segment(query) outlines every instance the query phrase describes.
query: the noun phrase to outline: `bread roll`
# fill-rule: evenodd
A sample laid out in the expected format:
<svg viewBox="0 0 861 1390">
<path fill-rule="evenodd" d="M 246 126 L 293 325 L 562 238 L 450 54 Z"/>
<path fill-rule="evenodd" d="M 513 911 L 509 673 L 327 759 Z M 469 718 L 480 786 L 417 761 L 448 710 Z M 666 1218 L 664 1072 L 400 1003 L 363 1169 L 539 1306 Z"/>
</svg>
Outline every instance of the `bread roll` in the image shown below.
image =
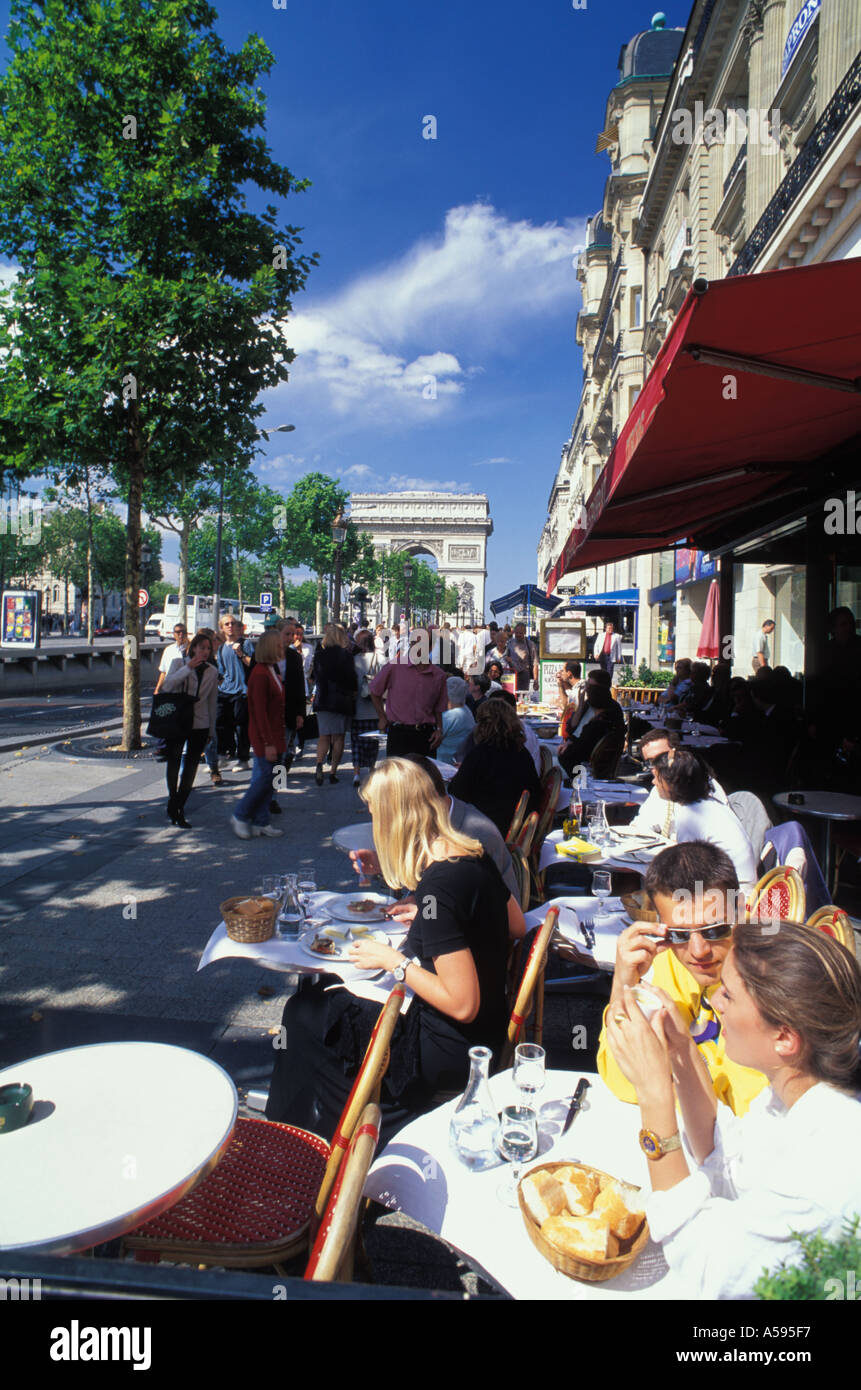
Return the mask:
<svg viewBox="0 0 861 1390">
<path fill-rule="evenodd" d="M 599 1194 L 594 1202 L 593 1215 L 602 1217 L 608 1222 L 613 1235 L 622 1241 L 631 1239 L 645 1219 L 645 1212 L 636 1209 L 638 1194 L 632 1189 L 627 1189 L 620 1184 L 614 1181 Z"/>
<path fill-rule="evenodd" d="M 549 1218 L 565 1211 L 566 1207 L 565 1193 L 560 1185 L 550 1173 L 539 1171 L 524 1178 L 521 1184 L 521 1190 L 528 1209 L 534 1220 L 541 1226 Z"/>
<path fill-rule="evenodd" d="M 591 1216 L 579 1217 L 556 1215 L 548 1218 L 541 1226 L 541 1233 L 555 1248 L 568 1255 L 595 1260 L 604 1260 L 608 1258 L 611 1235 L 608 1227 L 603 1220 Z"/>
<path fill-rule="evenodd" d="M 566 1165 L 556 1170 L 554 1176 L 557 1182 L 563 1189 L 568 1210 L 572 1216 L 584 1216 L 591 1213 L 599 1190 L 599 1180 L 597 1175 L 575 1165 Z"/>
</svg>

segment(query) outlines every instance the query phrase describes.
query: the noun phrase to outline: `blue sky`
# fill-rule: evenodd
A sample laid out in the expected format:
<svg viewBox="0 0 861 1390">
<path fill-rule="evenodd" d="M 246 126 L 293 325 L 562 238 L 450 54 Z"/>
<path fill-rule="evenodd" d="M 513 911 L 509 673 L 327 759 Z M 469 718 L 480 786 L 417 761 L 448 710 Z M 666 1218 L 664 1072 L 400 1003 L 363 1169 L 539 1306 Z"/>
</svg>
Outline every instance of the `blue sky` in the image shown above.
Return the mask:
<svg viewBox="0 0 861 1390">
<path fill-rule="evenodd" d="M 291 421 L 296 433 L 274 438 L 257 467 L 267 484 L 285 490 L 310 469 L 329 473 L 357 491 L 415 487 L 488 493 L 495 530 L 488 549 L 488 597 L 535 579 L 536 551 L 550 486 L 576 410 L 580 386 L 579 352 L 573 337 L 580 296 L 573 263 L 589 216 L 599 209 L 609 162 L 593 153 L 621 45 L 650 23 L 656 4 L 590 0 L 579 10 L 568 0 L 443 0 L 422 4 L 399 0 L 290 0 L 279 10 L 268 0 L 220 0 L 218 30 L 232 49 L 256 31 L 271 48 L 277 63 L 263 86 L 268 98 L 267 138 L 275 157 L 313 186 L 284 204 L 288 221 L 303 228 L 304 247 L 322 258 L 296 302 L 287 337 L 298 353 L 290 382 L 265 398 L 268 425 Z M 688 5 L 666 8 L 668 25 L 685 24 Z M 424 117 L 436 117 L 437 139 L 423 139 Z M 426 399 L 428 376 L 436 378 L 436 399 Z"/>
</svg>

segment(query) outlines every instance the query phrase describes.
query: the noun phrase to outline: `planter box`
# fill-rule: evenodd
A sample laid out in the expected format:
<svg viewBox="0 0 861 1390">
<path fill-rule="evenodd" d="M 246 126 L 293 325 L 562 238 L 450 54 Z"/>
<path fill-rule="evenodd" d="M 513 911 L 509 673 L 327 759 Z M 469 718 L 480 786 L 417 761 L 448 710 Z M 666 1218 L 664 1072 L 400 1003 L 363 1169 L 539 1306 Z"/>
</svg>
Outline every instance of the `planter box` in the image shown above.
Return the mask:
<svg viewBox="0 0 861 1390">
<path fill-rule="evenodd" d="M 657 703 L 659 699 L 666 691 L 666 687 L 627 686 L 623 687 L 613 686 L 612 691 L 613 696 L 622 706 L 635 702 L 648 703 L 652 704 Z"/>
</svg>

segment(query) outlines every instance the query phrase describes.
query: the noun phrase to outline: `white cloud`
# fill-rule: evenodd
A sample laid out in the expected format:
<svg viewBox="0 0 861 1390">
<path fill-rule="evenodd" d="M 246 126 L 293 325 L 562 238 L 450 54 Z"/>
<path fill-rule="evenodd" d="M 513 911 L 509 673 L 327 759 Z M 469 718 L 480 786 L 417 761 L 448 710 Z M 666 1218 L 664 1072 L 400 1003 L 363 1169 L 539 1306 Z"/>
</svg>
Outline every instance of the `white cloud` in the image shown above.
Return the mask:
<svg viewBox="0 0 861 1390">
<path fill-rule="evenodd" d="M 286 338 L 298 354 L 291 373 L 291 404 L 308 394 L 317 413 L 323 408 L 365 422 L 422 422 L 448 415 L 474 375 L 484 370 L 483 358 L 515 352 L 519 329 L 547 318 L 574 314 L 577 297 L 571 257 L 583 246 L 584 221 L 537 225 L 525 220 L 511 221 L 484 202 L 450 209 L 439 235 L 420 240 L 395 262 L 363 276 L 327 300 L 295 315 L 286 327 Z"/>
<path fill-rule="evenodd" d="M 474 461 L 472 467 L 480 467 L 494 465 L 504 465 L 513 462 L 511 458 L 503 456 Z"/>
</svg>

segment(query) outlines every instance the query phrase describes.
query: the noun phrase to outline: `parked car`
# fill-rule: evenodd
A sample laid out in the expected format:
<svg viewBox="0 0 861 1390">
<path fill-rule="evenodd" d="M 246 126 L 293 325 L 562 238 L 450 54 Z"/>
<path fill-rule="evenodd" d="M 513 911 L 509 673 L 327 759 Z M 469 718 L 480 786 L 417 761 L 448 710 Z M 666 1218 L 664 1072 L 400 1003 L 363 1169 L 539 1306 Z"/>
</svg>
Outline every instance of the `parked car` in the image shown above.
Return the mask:
<svg viewBox="0 0 861 1390">
<path fill-rule="evenodd" d="M 125 636 L 125 630 L 123 626 L 119 624 L 109 624 L 94 628 L 94 637 L 102 637 Z"/>
<path fill-rule="evenodd" d="M 163 627 L 165 616 L 163 612 L 158 612 L 152 614 L 146 623 L 145 630 L 145 637 L 154 637 L 161 638 L 165 635 Z"/>
</svg>

